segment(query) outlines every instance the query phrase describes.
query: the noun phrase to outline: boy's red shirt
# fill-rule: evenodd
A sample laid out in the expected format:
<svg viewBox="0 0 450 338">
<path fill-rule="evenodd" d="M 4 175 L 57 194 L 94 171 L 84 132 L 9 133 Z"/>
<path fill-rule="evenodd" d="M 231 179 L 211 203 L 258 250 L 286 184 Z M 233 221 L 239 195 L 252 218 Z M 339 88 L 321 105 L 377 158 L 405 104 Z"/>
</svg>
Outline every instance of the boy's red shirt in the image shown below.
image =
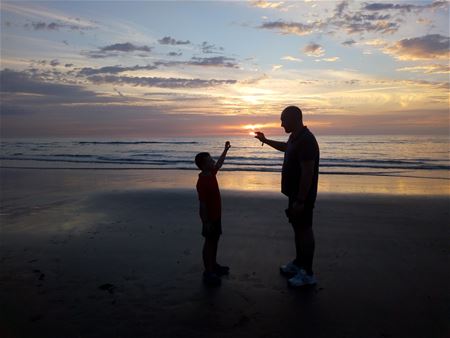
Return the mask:
<svg viewBox="0 0 450 338">
<path fill-rule="evenodd" d="M 197 189 L 199 201 L 203 202 L 206 206 L 209 221 L 218 221 L 221 217 L 221 198 L 218 183 L 216 178 L 217 170 L 213 170 L 209 176 L 199 174 L 199 175 L 196 187 Z"/>
</svg>

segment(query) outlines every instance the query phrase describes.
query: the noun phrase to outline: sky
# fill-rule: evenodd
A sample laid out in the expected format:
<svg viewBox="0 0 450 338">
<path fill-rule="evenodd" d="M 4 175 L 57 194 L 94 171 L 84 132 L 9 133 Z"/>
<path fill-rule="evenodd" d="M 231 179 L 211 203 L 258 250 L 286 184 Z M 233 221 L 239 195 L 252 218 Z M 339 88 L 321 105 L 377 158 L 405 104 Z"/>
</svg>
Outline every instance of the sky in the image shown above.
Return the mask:
<svg viewBox="0 0 450 338">
<path fill-rule="evenodd" d="M 1 100 L 0 123 L 2 137 L 96 137 L 119 138 L 186 137 L 224 135 L 246 135 L 252 130 L 261 130 L 268 134 L 284 134 L 280 124 L 280 113 L 285 106 L 296 105 L 302 109 L 305 123 L 314 133 L 326 135 L 407 134 L 449 134 L 449 62 L 450 50 L 448 1 L 256 1 L 54 1 L 48 2 L 2 1 L 0 6 L 1 18 Z"/>
</svg>

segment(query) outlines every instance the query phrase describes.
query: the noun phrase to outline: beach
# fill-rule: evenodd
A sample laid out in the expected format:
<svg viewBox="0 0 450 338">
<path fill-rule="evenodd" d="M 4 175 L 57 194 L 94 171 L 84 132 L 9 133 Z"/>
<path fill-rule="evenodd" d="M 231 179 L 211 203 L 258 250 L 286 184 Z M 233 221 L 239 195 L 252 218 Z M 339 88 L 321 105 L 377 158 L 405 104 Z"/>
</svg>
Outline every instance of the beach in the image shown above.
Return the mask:
<svg viewBox="0 0 450 338">
<path fill-rule="evenodd" d="M 291 290 L 277 268 L 292 259 L 294 254 L 292 231 L 284 215 L 287 200 L 273 187 L 280 177 L 275 173 L 220 173 L 223 209 L 223 234 L 219 247 L 218 262 L 230 266 L 231 270 L 218 289 L 207 289 L 202 283 L 201 238 L 197 196 L 194 187 L 197 173 L 193 171 L 1 169 L 0 327 L 2 337 L 355 337 L 449 337 L 450 297 L 449 245 L 449 207 L 448 180 L 383 177 L 372 178 L 348 175 L 322 175 L 315 212 L 316 253 L 314 267 L 318 282 L 315 287 Z"/>
</svg>

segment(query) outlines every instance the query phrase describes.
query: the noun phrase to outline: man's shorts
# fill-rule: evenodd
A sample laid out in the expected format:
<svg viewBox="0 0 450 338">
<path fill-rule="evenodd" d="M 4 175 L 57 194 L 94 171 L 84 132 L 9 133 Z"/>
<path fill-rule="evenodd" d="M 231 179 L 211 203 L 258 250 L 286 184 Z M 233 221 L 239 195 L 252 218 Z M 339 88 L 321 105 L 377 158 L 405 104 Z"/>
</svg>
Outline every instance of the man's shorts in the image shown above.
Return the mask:
<svg viewBox="0 0 450 338">
<path fill-rule="evenodd" d="M 294 203 L 296 201 L 293 199 L 289 199 L 289 204 L 287 209 L 285 209 L 286 216 L 288 217 L 289 223 L 291 223 L 294 227 L 298 226 L 305 227 L 312 227 L 313 221 L 313 207 L 306 205 L 305 206 L 303 212 L 299 215 L 293 215 L 291 211 Z"/>
<path fill-rule="evenodd" d="M 209 239 L 218 239 L 222 233 L 222 230 L 221 219 L 218 220 L 213 222 L 211 222 L 208 227 L 205 223 L 203 223 L 202 232 L 202 236 Z"/>
</svg>

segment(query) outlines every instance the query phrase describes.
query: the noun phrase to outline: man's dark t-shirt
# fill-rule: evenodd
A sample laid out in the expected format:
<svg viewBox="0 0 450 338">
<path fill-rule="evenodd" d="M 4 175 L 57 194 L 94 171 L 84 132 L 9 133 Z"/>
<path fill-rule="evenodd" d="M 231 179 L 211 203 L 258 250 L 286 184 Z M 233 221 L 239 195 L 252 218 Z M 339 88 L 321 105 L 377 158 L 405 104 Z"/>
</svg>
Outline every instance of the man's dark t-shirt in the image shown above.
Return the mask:
<svg viewBox="0 0 450 338">
<path fill-rule="evenodd" d="M 305 206 L 313 209 L 317 194 L 320 150 L 315 137 L 306 126 L 296 135 L 291 134 L 287 142 L 287 148 L 285 153 L 282 171 L 282 193 L 291 198 L 291 199 L 295 199 L 299 191 L 299 186 L 302 173 L 301 166 L 301 162 L 312 160 L 314 161 L 314 172 L 312 184 L 305 201 Z"/>
</svg>

